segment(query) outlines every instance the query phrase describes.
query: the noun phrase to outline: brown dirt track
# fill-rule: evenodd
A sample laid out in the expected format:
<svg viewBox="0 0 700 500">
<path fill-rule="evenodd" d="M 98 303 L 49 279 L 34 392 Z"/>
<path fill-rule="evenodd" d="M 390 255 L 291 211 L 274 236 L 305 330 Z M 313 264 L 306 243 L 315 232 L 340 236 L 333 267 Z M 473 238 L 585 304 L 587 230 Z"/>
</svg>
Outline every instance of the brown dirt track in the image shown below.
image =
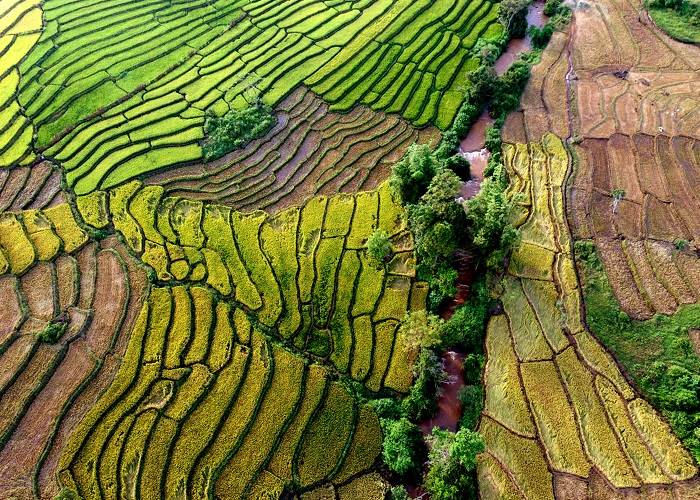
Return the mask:
<svg viewBox="0 0 700 500">
<path fill-rule="evenodd" d="M 399 116 L 376 112 L 365 106 L 358 106 L 345 114 L 330 112 L 326 103 L 303 86 L 298 88 L 274 109 L 279 122 L 265 136 L 213 162 L 172 169 L 149 176 L 146 183 L 163 185 L 168 194 L 206 201 L 222 203 L 244 211 L 263 209 L 269 212 L 276 212 L 293 205 L 301 204 L 314 195 L 374 189 L 389 176 L 391 165 L 400 159 L 408 147 L 415 142 L 437 144 L 440 132 L 433 126 L 418 130 Z"/>
<path fill-rule="evenodd" d="M 0 406 L 3 410 L 0 422 L 0 491 L 12 498 L 53 498 L 58 492 L 55 470 L 59 453 L 69 434 L 113 378 L 126 345 L 129 332 L 148 288 L 145 273 L 126 252 L 122 244 L 113 237 L 99 243 L 91 242 L 73 255 L 63 254 L 51 263 L 39 263 L 20 277 L 6 275 L 0 278 L 0 288 L 4 302 L 0 312 L 0 364 L 3 368 L 0 383 Z M 63 318 L 68 321 L 67 330 L 55 344 L 40 343 L 35 336 L 53 318 Z"/>
<path fill-rule="evenodd" d="M 575 239 L 595 239 L 611 283 L 623 309 L 635 318 L 647 319 L 657 312 L 671 314 L 682 304 L 695 303 L 700 297 L 700 262 L 696 252 L 700 244 L 700 54 L 700 48 L 674 41 L 655 28 L 637 0 L 601 0 L 579 4 L 568 33 L 556 33 L 544 54 L 523 97 L 520 110 L 508 117 L 503 138 L 508 142 L 536 141 L 549 129 L 562 137 L 570 137 L 578 160 L 578 166 L 570 186 L 567 203 L 569 219 Z M 613 210 L 612 191 L 624 189 L 624 197 Z M 691 242 L 687 251 L 678 252 L 673 245 L 678 239 Z"/>
</svg>

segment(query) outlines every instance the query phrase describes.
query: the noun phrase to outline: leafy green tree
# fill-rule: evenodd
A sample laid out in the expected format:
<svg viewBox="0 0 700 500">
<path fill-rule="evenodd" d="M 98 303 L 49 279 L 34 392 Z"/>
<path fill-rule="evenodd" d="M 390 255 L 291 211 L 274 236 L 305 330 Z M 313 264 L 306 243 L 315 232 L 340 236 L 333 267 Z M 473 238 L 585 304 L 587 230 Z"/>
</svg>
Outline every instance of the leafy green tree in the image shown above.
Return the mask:
<svg viewBox="0 0 700 500">
<path fill-rule="evenodd" d="M 525 36 L 527 25 L 527 12 L 531 0 L 502 0 L 499 5 L 499 20 L 506 29 L 512 38 L 521 38 Z"/>
<path fill-rule="evenodd" d="M 421 463 L 421 455 L 422 437 L 419 428 L 414 424 L 404 417 L 397 420 L 388 420 L 386 419 L 381 421 L 384 434 L 383 445 L 383 459 L 386 465 L 393 471 L 400 475 L 406 475 L 418 471 Z"/>
<path fill-rule="evenodd" d="M 480 109 L 478 111 L 480 112 L 483 105 L 487 100 L 491 98 L 495 90 L 498 78 L 494 68 L 492 66 L 482 64 L 467 74 L 470 84 L 470 89 L 469 89 L 471 100 L 478 104 Z"/>
<path fill-rule="evenodd" d="M 465 217 L 463 208 L 456 201 L 461 184 L 459 177 L 452 171 L 447 169 L 441 169 L 433 178 L 426 192 L 420 199 L 420 203 L 408 206 L 408 220 L 415 239 L 414 246 L 421 267 L 429 273 L 437 269 L 441 263 L 450 258 L 459 245 L 458 232 L 464 228 Z"/>
<path fill-rule="evenodd" d="M 494 170 L 493 175 L 485 180 L 478 195 L 467 201 L 466 206 L 466 212 L 473 245 L 487 260 L 487 265 L 493 269 L 498 269 L 501 265 L 506 254 L 518 241 L 518 232 L 512 225 L 510 220 L 513 209 L 513 202 L 505 193 L 508 183 L 504 165 L 497 165 Z"/>
<path fill-rule="evenodd" d="M 428 457 L 429 467 L 424 484 L 432 500 L 454 500 L 468 498 L 476 498 L 476 482 L 474 473 L 476 466 L 476 456 L 484 450 L 484 443 L 482 437 L 477 433 L 466 428 L 461 429 L 455 433 L 435 428 L 428 440 L 429 448 Z"/>
<path fill-rule="evenodd" d="M 206 118 L 204 128 L 206 138 L 203 143 L 203 153 L 206 160 L 210 161 L 242 147 L 252 140 L 261 137 L 277 122 L 270 107 L 257 102 L 253 105 L 244 109 L 233 109 L 221 117 L 210 115 Z"/>
<path fill-rule="evenodd" d="M 437 346 L 440 342 L 440 338 L 439 333 L 443 320 L 436 315 L 429 313 L 425 310 L 416 310 L 407 312 L 399 327 L 399 332 L 403 337 L 408 347 L 415 350 Z"/>
<path fill-rule="evenodd" d="M 393 168 L 390 180 L 390 185 L 392 189 L 400 198 L 404 204 L 415 204 L 427 189 L 438 168 L 438 162 L 433 156 L 430 147 L 425 144 L 413 144 L 408 149 L 406 153 L 403 157 Z"/>
<path fill-rule="evenodd" d="M 379 263 L 385 263 L 392 254 L 392 246 L 387 232 L 382 229 L 379 229 L 374 231 L 367 241 L 367 249 L 370 256 Z"/>
<path fill-rule="evenodd" d="M 501 54 L 501 48 L 497 45 L 489 41 L 483 39 L 479 39 L 474 48 L 472 52 L 476 52 L 480 56 L 482 61 L 484 65 L 488 66 L 492 66 Z"/>
<path fill-rule="evenodd" d="M 419 355 L 418 359 L 413 368 L 415 379 L 407 397 L 402 402 L 403 409 L 408 417 L 414 420 L 420 420 L 429 417 L 434 414 L 437 407 L 436 401 L 436 397 L 439 393 L 441 384 L 445 381 L 447 376 L 444 370 L 441 358 L 431 349 L 422 349 Z"/>
</svg>

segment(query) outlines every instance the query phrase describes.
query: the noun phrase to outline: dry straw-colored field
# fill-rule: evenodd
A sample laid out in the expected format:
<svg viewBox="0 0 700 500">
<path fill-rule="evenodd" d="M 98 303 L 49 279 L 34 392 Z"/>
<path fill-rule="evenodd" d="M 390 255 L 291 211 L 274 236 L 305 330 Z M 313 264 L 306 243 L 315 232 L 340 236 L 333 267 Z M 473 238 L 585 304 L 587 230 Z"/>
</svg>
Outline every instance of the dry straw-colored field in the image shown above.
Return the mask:
<svg viewBox="0 0 700 500">
<path fill-rule="evenodd" d="M 700 296 L 700 262 L 697 255 L 700 233 L 698 176 L 700 165 L 700 48 L 674 41 L 655 28 L 637 0 L 606 0 L 579 4 L 572 25 L 567 33 L 556 34 L 534 71 L 518 112 L 508 118 L 504 135 L 508 142 L 536 141 L 546 130 L 571 139 L 576 156 L 575 174 L 569 188 L 567 213 L 575 239 L 595 239 L 611 283 L 624 310 L 637 319 L 647 319 L 657 312 L 672 313 L 681 305 L 696 302 Z"/>
</svg>

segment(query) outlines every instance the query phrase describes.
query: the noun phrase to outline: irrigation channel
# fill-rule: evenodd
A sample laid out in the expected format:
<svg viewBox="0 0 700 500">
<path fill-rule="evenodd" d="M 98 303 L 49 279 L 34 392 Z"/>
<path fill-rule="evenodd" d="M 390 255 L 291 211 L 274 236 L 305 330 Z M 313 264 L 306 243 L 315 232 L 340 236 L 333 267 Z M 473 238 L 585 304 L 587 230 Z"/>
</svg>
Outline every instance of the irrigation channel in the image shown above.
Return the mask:
<svg viewBox="0 0 700 500">
<path fill-rule="evenodd" d="M 449 350 L 443 354 L 442 361 L 447 377 L 440 394 L 437 413 L 419 424 L 423 434 L 430 434 L 434 426 L 455 431 L 458 425 L 462 410 L 459 394 L 464 385 L 462 366 L 466 353 Z M 484 170 L 488 161 L 489 152 L 485 147 L 485 131 L 495 121 L 488 115 L 488 111 L 484 111 L 471 128 L 467 136 L 460 144 L 460 153 L 470 161 L 471 179 L 463 184 L 460 194 L 465 200 L 478 194 L 484 176 Z M 457 308 L 467 300 L 470 286 L 474 277 L 473 259 L 465 252 L 458 252 L 456 257 L 458 273 L 457 284 L 457 295 L 443 309 L 440 314 L 443 319 L 448 320 Z M 519 39 L 512 39 L 494 65 L 497 75 L 502 75 L 518 57 L 522 53 L 531 49 L 530 36 Z M 538 1 L 530 4 L 527 17 L 528 25 L 542 27 L 546 21 L 543 13 L 544 2 Z"/>
</svg>

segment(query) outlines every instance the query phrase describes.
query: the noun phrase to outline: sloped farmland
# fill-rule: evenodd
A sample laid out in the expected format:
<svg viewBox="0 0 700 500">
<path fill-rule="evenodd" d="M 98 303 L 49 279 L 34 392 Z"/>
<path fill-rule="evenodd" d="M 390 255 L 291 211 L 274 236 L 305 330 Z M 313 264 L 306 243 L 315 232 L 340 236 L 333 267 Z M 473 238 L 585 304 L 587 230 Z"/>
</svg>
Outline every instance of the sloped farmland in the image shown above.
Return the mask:
<svg viewBox="0 0 700 500">
<path fill-rule="evenodd" d="M 415 142 L 437 145 L 440 131 L 433 127 L 415 129 L 406 121 L 394 115 L 374 112 L 366 106 L 355 107 L 350 113 L 344 114 L 329 111 L 329 105 L 302 86 L 287 97 L 276 107 L 277 124 L 266 136 L 219 160 L 170 169 L 149 177 L 146 183 L 162 185 L 168 194 L 225 204 L 244 211 L 259 209 L 271 212 L 303 203 L 315 194 L 329 194 L 373 189 L 388 176 L 391 166 L 401 158 L 408 147 Z"/>
<path fill-rule="evenodd" d="M 485 406 L 480 428 L 486 442 L 486 452 L 481 458 L 478 469 L 482 495 L 488 498 L 600 498 L 670 496 L 693 498 L 700 490 L 696 468 L 691 457 L 671 431 L 670 427 L 632 388 L 613 359 L 583 324 L 581 316 L 581 295 L 571 253 L 571 239 L 564 212 L 564 187 L 570 159 L 561 140 L 548 133 L 539 143 L 505 145 L 505 162 L 511 176 L 511 193 L 518 202 L 522 242 L 512 256 L 502 295 L 503 313 L 492 317 L 489 323 L 486 344 L 488 357 L 484 377 L 486 387 Z"/>
<path fill-rule="evenodd" d="M 569 216 L 575 238 L 592 238 L 597 243 L 607 274 L 623 309 L 634 318 L 645 319 L 658 312 L 671 315 L 679 306 L 698 301 L 697 279 L 699 262 L 697 257 L 698 225 L 697 173 L 700 166 L 700 75 L 700 48 L 672 40 L 655 28 L 645 14 L 640 14 L 635 3 L 606 1 L 577 12 L 569 44 L 574 101 L 571 108 L 572 134 L 582 142 L 575 146 L 578 168 L 570 190 Z"/>
<path fill-rule="evenodd" d="M 112 187 L 145 173 L 202 159 L 201 142 L 206 111 L 217 115 L 245 107 L 250 99 L 259 99 L 274 107 L 303 83 L 330 104 L 330 111 L 347 111 L 362 103 L 377 111 L 400 114 L 418 128 L 432 124 L 443 130 L 449 126 L 466 93 L 463 82 L 455 76 L 477 65 L 469 52 L 479 39 L 497 39 L 503 28 L 496 22 L 497 4 L 488 2 L 446 1 L 347 3 L 297 2 L 155 2 L 134 7 L 120 3 L 83 5 L 55 0 L 44 5 L 46 26 L 34 51 L 20 64 L 21 84 L 16 93 L 36 135 L 35 147 L 64 166 L 68 183 L 78 194 Z M 89 30 L 90 20 L 105 19 L 105 29 Z M 291 148 L 300 148 L 300 138 Z"/>
</svg>

